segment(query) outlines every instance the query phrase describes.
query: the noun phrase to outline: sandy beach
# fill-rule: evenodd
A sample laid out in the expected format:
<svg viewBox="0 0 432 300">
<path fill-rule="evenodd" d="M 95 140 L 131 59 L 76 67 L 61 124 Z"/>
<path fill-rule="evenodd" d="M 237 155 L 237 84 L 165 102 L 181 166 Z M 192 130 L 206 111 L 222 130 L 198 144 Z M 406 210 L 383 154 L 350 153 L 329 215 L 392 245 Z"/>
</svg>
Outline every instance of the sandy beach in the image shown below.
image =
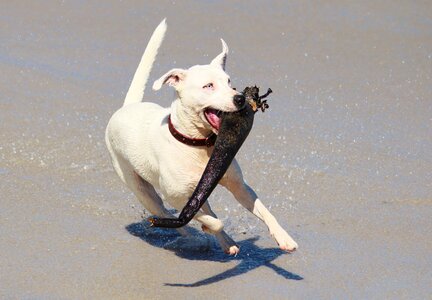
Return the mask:
<svg viewBox="0 0 432 300">
<path fill-rule="evenodd" d="M 429 299 L 432 293 L 432 4 L 425 1 L 268 1 L 3 1 L 0 10 L 0 299 Z M 274 92 L 269 98 L 270 109 L 256 117 L 253 130 L 237 156 L 246 179 L 283 226 L 299 244 L 299 250 L 291 255 L 280 251 L 262 223 L 237 203 L 226 190 L 218 187 L 209 200 L 228 232 L 240 245 L 241 253 L 234 258 L 221 253 L 213 237 L 202 233 L 198 223 L 191 223 L 198 237 L 209 240 L 210 249 L 179 251 L 164 249 L 179 236 L 171 230 L 151 229 L 145 221 L 148 214 L 114 173 L 104 141 L 104 131 L 109 118 L 121 105 L 148 39 L 156 26 L 166 16 L 168 31 L 150 77 L 151 83 L 170 69 L 208 63 L 221 50 L 220 37 L 231 47 L 226 69 L 237 88 L 257 84 L 264 90 L 270 87 Z M 159 91 L 146 90 L 145 99 L 169 107 L 175 93 L 166 87 Z"/>
</svg>

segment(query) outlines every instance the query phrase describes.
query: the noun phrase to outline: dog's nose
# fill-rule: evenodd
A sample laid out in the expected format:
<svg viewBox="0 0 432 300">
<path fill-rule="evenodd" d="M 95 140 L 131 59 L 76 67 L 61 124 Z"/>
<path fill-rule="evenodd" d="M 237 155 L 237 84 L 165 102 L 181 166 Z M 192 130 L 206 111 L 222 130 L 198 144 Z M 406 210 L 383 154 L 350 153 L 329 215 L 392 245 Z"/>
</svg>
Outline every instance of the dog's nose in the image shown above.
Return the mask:
<svg viewBox="0 0 432 300">
<path fill-rule="evenodd" d="M 242 94 L 238 94 L 233 97 L 234 103 L 235 104 L 238 109 L 239 107 L 239 109 L 243 107 L 245 103 L 245 96 Z"/>
</svg>

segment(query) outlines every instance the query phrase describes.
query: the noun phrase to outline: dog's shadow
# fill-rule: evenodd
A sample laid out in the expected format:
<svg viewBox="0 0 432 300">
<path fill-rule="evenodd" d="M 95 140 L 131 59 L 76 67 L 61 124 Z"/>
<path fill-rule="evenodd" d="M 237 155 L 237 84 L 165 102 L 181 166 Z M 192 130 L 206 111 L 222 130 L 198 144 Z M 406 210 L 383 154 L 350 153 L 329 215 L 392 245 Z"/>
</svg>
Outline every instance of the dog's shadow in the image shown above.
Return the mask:
<svg viewBox="0 0 432 300">
<path fill-rule="evenodd" d="M 238 243 L 241 249 L 240 253 L 236 256 L 230 256 L 222 252 L 213 237 L 205 237 L 210 239 L 210 248 L 206 251 L 198 251 L 178 249 L 171 250 L 178 256 L 185 259 L 194 260 L 203 260 L 217 262 L 239 261 L 240 263 L 233 268 L 227 270 L 221 273 L 198 281 L 193 283 L 166 283 L 167 286 L 196 287 L 210 284 L 243 274 L 262 266 L 265 266 L 273 270 L 279 275 L 290 280 L 303 280 L 301 276 L 290 272 L 272 263 L 273 260 L 286 253 L 280 249 L 274 248 L 261 248 L 255 245 L 258 237 L 246 239 Z M 154 247 L 163 248 L 168 244 L 178 239 L 180 236 L 176 230 L 150 227 L 149 223 L 145 222 L 134 223 L 126 226 L 126 230 L 131 234 L 141 239 Z M 188 230 L 192 232 L 193 236 L 198 236 L 202 239 L 204 235 L 196 229 L 188 228 Z"/>
</svg>

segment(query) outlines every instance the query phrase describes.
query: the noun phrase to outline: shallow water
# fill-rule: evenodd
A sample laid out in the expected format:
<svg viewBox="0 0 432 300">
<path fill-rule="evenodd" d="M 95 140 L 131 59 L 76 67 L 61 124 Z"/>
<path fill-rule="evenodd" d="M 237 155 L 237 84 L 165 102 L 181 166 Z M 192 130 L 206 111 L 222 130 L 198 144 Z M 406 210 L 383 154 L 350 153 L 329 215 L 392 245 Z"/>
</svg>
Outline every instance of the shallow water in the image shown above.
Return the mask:
<svg viewBox="0 0 432 300">
<path fill-rule="evenodd" d="M 227 1 L 165 1 L 110 1 L 96 2 L 23 1 L 0 4 L 0 251 L 0 297 L 5 298 L 234 298 L 271 299 L 340 298 L 399 298 L 422 299 L 430 297 L 432 234 L 432 138 L 432 6 L 426 2 L 363 1 L 359 2 L 321 1 L 310 4 L 299 1 L 250 1 L 234 4 Z M 227 230 L 241 246 L 241 255 L 231 258 L 220 253 L 213 240 L 210 251 L 202 253 L 164 250 L 163 246 L 178 237 L 168 231 L 153 231 L 142 224 L 143 209 L 113 172 L 103 140 L 105 126 L 112 113 L 120 107 L 142 52 L 152 31 L 164 16 L 168 19 L 168 32 L 151 76 L 152 81 L 171 68 L 207 63 L 220 51 L 219 37 L 223 37 L 230 47 L 227 67 L 234 85 L 240 88 L 253 84 L 275 91 L 269 98 L 270 109 L 255 118 L 254 128 L 238 155 L 246 179 L 301 247 L 290 256 L 279 251 L 263 225 L 236 203 L 226 191 L 218 189 L 210 200 L 215 211 L 224 222 Z M 165 87 L 161 92 L 146 91 L 146 99 L 168 106 L 174 93 Z"/>
</svg>

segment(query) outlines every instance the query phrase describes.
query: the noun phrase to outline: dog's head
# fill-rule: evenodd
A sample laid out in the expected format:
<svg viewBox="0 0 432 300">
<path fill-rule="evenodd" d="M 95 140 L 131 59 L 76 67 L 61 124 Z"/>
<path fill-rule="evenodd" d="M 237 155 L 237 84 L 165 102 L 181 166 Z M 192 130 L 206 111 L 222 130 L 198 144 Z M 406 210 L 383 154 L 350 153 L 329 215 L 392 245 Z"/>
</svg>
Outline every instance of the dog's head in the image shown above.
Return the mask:
<svg viewBox="0 0 432 300">
<path fill-rule="evenodd" d="M 236 111 L 243 107 L 245 103 L 244 96 L 231 87 L 229 75 L 225 71 L 226 60 L 228 52 L 228 48 L 225 42 L 221 39 L 223 51 L 212 60 L 210 64 L 206 65 L 196 65 L 186 70 L 176 68 L 171 70 L 153 83 L 153 90 L 159 90 L 164 83 L 174 87 L 183 106 L 197 114 L 203 122 L 203 126 L 215 132 L 219 131 L 220 123 L 220 114 L 223 112 L 231 112 Z"/>
</svg>

